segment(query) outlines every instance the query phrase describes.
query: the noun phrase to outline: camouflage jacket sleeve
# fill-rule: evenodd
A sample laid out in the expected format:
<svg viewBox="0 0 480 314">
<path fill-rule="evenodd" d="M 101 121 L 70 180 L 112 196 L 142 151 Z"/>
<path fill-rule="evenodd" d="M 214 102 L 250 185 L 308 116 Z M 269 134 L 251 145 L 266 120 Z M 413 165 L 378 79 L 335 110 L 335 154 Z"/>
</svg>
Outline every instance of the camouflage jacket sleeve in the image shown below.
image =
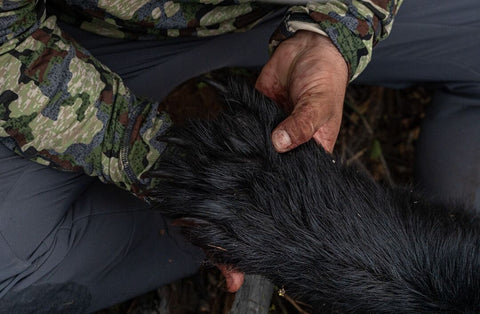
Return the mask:
<svg viewBox="0 0 480 314">
<path fill-rule="evenodd" d="M 285 19 L 273 35 L 270 44 L 271 52 L 283 40 L 292 36 L 299 30 L 313 31 L 323 35 L 329 36 L 346 60 L 349 70 L 351 80 L 355 79 L 365 68 L 371 59 L 373 47 L 381 40 L 387 37 L 390 33 L 395 15 L 403 0 L 333 0 L 331 1 L 319 1 L 300 6 L 292 6 L 287 12 Z"/>
<path fill-rule="evenodd" d="M 158 104 L 137 98 L 127 89 L 120 78 L 100 63 L 74 41 L 68 39 L 57 26 L 55 17 L 45 17 L 45 1 L 25 0 L 0 1 L 0 141 L 19 153 L 37 162 L 66 170 L 83 171 L 89 175 L 99 177 L 102 181 L 112 183 L 138 194 L 148 183 L 141 177 L 157 160 L 165 147 L 154 138 L 169 126 L 168 115 L 157 111 Z"/>
</svg>

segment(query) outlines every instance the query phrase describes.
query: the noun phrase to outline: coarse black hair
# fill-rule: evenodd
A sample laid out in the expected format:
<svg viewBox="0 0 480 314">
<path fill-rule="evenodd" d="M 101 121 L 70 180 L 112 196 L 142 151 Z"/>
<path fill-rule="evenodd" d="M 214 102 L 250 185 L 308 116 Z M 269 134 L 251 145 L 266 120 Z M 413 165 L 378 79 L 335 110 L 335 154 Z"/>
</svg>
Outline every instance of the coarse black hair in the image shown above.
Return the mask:
<svg viewBox="0 0 480 314">
<path fill-rule="evenodd" d="M 148 194 L 156 209 L 171 217 L 180 219 L 185 226 L 190 240 L 205 249 L 209 258 L 218 263 L 229 264 L 244 272 L 264 275 L 289 293 L 311 304 L 316 312 L 365 313 L 422 313 L 427 312 L 480 313 L 480 219 L 474 212 L 462 207 L 430 203 L 409 189 L 379 185 L 356 168 L 343 165 L 312 140 L 289 152 L 280 154 L 275 151 L 270 139 L 271 132 L 286 116 L 276 104 L 245 84 L 232 82 L 228 85 L 224 94 L 224 111 L 214 120 L 192 120 L 184 126 L 174 128 L 162 139 L 170 144 L 156 169 L 149 172 L 157 184 Z"/>
</svg>

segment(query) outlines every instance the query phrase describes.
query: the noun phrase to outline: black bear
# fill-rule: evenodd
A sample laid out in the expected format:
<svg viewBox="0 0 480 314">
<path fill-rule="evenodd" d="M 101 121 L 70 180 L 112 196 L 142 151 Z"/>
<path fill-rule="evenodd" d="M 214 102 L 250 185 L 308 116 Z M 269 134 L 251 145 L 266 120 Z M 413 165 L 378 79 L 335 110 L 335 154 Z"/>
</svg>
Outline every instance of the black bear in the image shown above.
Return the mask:
<svg viewBox="0 0 480 314">
<path fill-rule="evenodd" d="M 381 186 L 356 169 L 342 165 L 313 140 L 285 154 L 276 153 L 270 141 L 271 130 L 286 116 L 276 104 L 244 84 L 230 83 L 224 95 L 225 110 L 215 120 L 192 120 L 184 126 L 174 128 L 162 139 L 169 144 L 156 170 L 150 172 L 157 185 L 148 195 L 155 208 L 172 217 L 181 219 L 191 240 L 204 248 L 212 261 L 232 265 L 242 272 L 264 275 L 289 293 L 311 304 L 316 312 L 363 313 L 421 313 L 425 312 L 480 313 L 480 220 L 473 212 L 461 207 L 430 203 L 409 189 Z"/>
</svg>

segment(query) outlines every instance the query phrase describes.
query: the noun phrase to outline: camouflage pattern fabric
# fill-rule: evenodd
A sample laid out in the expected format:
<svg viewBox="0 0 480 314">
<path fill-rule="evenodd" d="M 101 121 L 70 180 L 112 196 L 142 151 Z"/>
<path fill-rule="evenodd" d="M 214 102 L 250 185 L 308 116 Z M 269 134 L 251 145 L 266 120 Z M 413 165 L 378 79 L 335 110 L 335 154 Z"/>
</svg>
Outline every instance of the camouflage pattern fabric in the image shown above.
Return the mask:
<svg viewBox="0 0 480 314">
<path fill-rule="evenodd" d="M 0 25 L 13 18 L 24 24 L 11 24 L 15 33 L 6 34 L 2 40 L 0 60 L 0 136 L 5 144 L 26 157 L 42 164 L 70 171 L 84 171 L 87 175 L 99 177 L 102 181 L 112 183 L 138 194 L 150 183 L 140 178 L 156 162 L 164 148 L 164 144 L 156 141 L 155 137 L 170 126 L 169 116 L 157 110 L 159 104 L 136 98 L 125 86 L 119 76 L 113 73 L 77 44 L 66 37 L 57 26 L 55 16 L 46 18 L 44 11 L 37 9 L 44 4 L 33 1 L 3 1 Z"/>
<path fill-rule="evenodd" d="M 184 0 L 180 1 L 164 0 L 97 0 L 91 1 L 75 0 L 71 1 L 55 0 L 48 0 L 49 9 L 63 21 L 77 26 L 82 29 L 104 36 L 118 38 L 147 40 L 191 36 L 201 37 L 212 36 L 232 32 L 244 31 L 250 29 L 278 5 L 244 1 L 200 0 Z"/>
<path fill-rule="evenodd" d="M 271 51 L 282 41 L 291 36 L 298 30 L 309 30 L 328 36 L 343 55 L 348 65 L 351 80 L 355 79 L 366 67 L 371 59 L 373 47 L 380 41 L 388 37 L 392 27 L 394 18 L 403 0 L 345 0 L 343 1 L 325 1 L 309 3 L 303 6 L 294 6 L 289 9 L 283 23 L 272 36 L 270 47 Z"/>
<path fill-rule="evenodd" d="M 46 13 L 45 0 L 0 0 L 0 140 L 18 153 L 39 163 L 69 171 L 84 171 L 87 175 L 99 177 L 102 181 L 115 184 L 140 196 L 151 183 L 142 175 L 157 164 L 165 144 L 156 141 L 156 137 L 164 132 L 171 123 L 167 114 L 158 110 L 158 103 L 140 99 L 132 95 L 119 76 L 112 72 L 62 32 L 56 24 L 57 16 Z M 150 0 L 51 0 L 50 3 L 59 17 L 82 28 L 104 36 L 141 39 L 164 38 L 183 36 L 209 36 L 249 29 L 262 20 L 276 5 L 243 0 L 184 0 L 180 1 Z M 290 7 L 284 20 L 272 37 L 270 48 L 272 52 L 276 46 L 299 30 L 308 30 L 330 36 L 347 61 L 352 78 L 356 77 L 369 62 L 373 45 L 388 35 L 395 14 L 402 0 L 346 0 L 313 3 Z"/>
</svg>

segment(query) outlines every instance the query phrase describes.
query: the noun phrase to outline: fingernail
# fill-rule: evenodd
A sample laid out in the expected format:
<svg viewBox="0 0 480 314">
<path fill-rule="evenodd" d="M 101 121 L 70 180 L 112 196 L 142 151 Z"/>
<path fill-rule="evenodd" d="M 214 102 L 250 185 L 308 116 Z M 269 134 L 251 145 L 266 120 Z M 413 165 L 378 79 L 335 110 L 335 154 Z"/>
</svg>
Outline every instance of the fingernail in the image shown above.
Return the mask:
<svg viewBox="0 0 480 314">
<path fill-rule="evenodd" d="M 272 136 L 272 140 L 274 147 L 278 150 L 282 151 L 289 147 L 292 144 L 291 139 L 288 133 L 284 130 L 278 130 L 273 132 Z"/>
</svg>

